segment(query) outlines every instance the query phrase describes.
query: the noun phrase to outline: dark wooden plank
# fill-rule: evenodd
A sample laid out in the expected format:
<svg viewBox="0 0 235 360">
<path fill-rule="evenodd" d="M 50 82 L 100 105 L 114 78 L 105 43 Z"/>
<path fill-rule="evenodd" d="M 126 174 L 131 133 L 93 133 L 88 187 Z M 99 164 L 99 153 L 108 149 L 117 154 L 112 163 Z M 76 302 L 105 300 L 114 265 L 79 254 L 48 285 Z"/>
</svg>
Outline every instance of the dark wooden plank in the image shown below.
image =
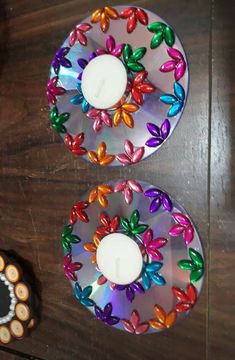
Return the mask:
<svg viewBox="0 0 235 360">
<path fill-rule="evenodd" d="M 235 352 L 234 334 L 235 330 L 235 307 L 234 302 L 235 292 L 234 285 L 235 269 L 233 263 L 235 252 L 234 240 L 235 236 L 235 195 L 234 191 L 235 177 L 235 164 L 234 160 L 235 148 L 234 136 L 235 132 L 234 114 L 235 108 L 235 93 L 234 89 L 235 75 L 234 59 L 235 55 L 235 25 L 234 21 L 235 13 L 235 2 L 214 0 L 212 17 L 213 21 L 212 54 L 213 59 L 212 74 L 212 113 L 211 136 L 211 203 L 210 226 L 211 250 L 211 261 L 209 283 L 209 300 L 210 342 L 210 359 L 216 360 L 233 359 Z"/>
<path fill-rule="evenodd" d="M 137 178 L 149 181 L 166 189 L 181 202 L 192 215 L 200 231 L 205 249 L 207 253 L 208 200 L 207 196 L 208 178 L 208 107 L 209 97 L 208 86 L 209 30 L 210 12 L 209 1 L 200 0 L 193 2 L 178 0 L 176 6 L 171 0 L 143 1 L 137 3 L 155 12 L 170 22 L 181 37 L 189 57 L 191 76 L 191 89 L 187 107 L 181 122 L 172 138 L 155 156 L 137 165 L 128 168 L 114 169 L 95 168 L 90 165 L 76 159 L 67 151 L 56 134 L 50 129 L 44 92 L 48 71 L 48 67 L 54 52 L 68 31 L 94 8 L 104 3 L 100 1 L 50 1 L 8 0 L 6 4 L 5 36 L 6 36 L 4 64 L 0 86 L 1 101 L 3 105 L 0 109 L 0 129 L 2 136 L 0 146 L 1 165 L 0 172 L 0 208 L 1 223 L 0 236 L 3 248 L 16 250 L 20 255 L 33 264 L 37 276 L 41 284 L 41 293 L 43 309 L 41 323 L 31 337 L 23 341 L 12 344 L 11 348 L 49 360 L 54 359 L 106 360 L 111 359 L 152 359 L 156 357 L 162 359 L 205 359 L 207 342 L 207 281 L 197 305 L 189 318 L 179 326 L 164 333 L 138 338 L 105 327 L 94 319 L 89 312 L 78 305 L 74 299 L 69 285 L 64 278 L 61 265 L 62 253 L 59 242 L 60 232 L 72 204 L 89 188 L 100 182 L 121 177 Z"/>
</svg>

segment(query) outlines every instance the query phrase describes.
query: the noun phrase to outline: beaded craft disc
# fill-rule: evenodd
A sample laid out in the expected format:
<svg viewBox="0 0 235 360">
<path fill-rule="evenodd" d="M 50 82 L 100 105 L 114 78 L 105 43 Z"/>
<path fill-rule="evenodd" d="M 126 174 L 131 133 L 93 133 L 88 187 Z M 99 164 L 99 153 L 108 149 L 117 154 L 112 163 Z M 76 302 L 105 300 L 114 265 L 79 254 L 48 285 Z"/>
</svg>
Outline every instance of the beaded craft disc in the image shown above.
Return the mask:
<svg viewBox="0 0 235 360">
<path fill-rule="evenodd" d="M 47 86 L 47 94 L 50 107 L 51 126 L 60 134 L 69 150 L 75 155 L 90 161 L 95 164 L 116 166 L 136 163 L 147 157 L 160 148 L 174 130 L 181 117 L 187 97 L 189 76 L 186 56 L 181 43 L 173 29 L 157 15 L 147 10 L 135 7 L 118 6 L 113 8 L 107 7 L 97 10 L 74 28 L 55 54 L 50 71 L 50 79 Z M 118 102 L 107 108 L 96 108 L 89 104 L 84 94 L 84 73 L 88 71 L 88 66 L 98 58 L 105 55 L 117 59 L 126 72 L 127 83 L 123 94 Z M 93 75 L 97 81 L 95 89 L 91 85 L 86 92 L 90 89 L 94 90 L 94 96 L 104 90 L 105 82 L 110 82 L 110 76 L 112 84 L 108 86 L 103 100 L 106 100 L 117 91 L 118 75 L 111 72 L 108 79 L 97 79 L 101 74 L 93 69 Z"/>
<path fill-rule="evenodd" d="M 21 339 L 26 336 L 30 329 L 34 328 L 36 324 L 36 320 L 34 312 L 34 298 L 31 290 L 29 286 L 25 281 L 23 272 L 20 266 L 13 261 L 12 259 L 7 257 L 4 253 L 0 252 L 0 344 L 7 344 L 16 339 Z"/>
<path fill-rule="evenodd" d="M 204 262 L 202 248 L 198 233 L 190 217 L 179 203 L 164 191 L 147 183 L 133 180 L 111 182 L 96 187 L 82 199 L 76 202 L 70 211 L 70 223 L 64 227 L 61 240 L 64 251 L 64 273 L 73 286 L 75 296 L 79 303 L 87 307 L 95 314 L 96 318 L 108 325 L 136 334 L 149 333 L 163 330 L 170 327 L 186 316 L 195 304 L 202 287 L 204 271 Z M 128 249 L 120 243 L 127 239 Z M 122 279 L 119 283 L 113 283 L 114 279 Z M 106 247 L 105 256 L 101 256 Z"/>
</svg>

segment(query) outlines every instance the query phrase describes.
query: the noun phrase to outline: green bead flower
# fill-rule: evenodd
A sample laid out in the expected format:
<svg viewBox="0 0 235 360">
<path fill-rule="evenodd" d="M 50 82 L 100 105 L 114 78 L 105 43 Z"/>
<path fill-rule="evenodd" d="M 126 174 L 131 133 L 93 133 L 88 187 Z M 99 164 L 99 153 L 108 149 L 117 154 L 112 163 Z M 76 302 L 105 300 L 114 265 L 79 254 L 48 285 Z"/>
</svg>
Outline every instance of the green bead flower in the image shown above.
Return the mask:
<svg viewBox="0 0 235 360">
<path fill-rule="evenodd" d="M 201 254 L 192 248 L 189 248 L 189 255 L 191 259 L 192 260 L 181 260 L 178 262 L 178 266 L 182 269 L 191 271 L 190 276 L 190 281 L 193 283 L 198 282 L 196 281 L 200 280 L 204 273 L 204 262 L 202 257 Z"/>
<path fill-rule="evenodd" d="M 147 27 L 150 32 L 154 33 L 154 35 L 151 41 L 150 47 L 153 49 L 157 48 L 163 41 L 164 39 L 168 46 L 173 46 L 173 45 L 175 41 L 175 36 L 173 30 L 167 25 L 161 22 L 155 22 L 153 23 L 148 25 L 148 27 Z"/>
<path fill-rule="evenodd" d="M 149 226 L 146 224 L 139 224 L 140 217 L 139 212 L 138 210 L 134 210 L 131 215 L 130 220 L 130 221 L 127 219 L 123 217 L 120 217 L 120 223 L 124 230 L 126 235 L 133 237 L 146 231 Z"/>
<path fill-rule="evenodd" d="M 141 60 L 143 58 L 147 50 L 145 47 L 140 47 L 133 51 L 131 45 L 127 44 L 126 44 L 123 51 L 123 57 L 126 68 L 131 71 L 135 72 L 139 72 L 145 70 L 145 67 L 138 61 Z"/>
<path fill-rule="evenodd" d="M 81 242 L 81 240 L 78 236 L 74 235 L 72 235 L 73 227 L 73 226 L 74 225 L 70 224 L 66 226 L 65 226 L 63 230 L 61 240 L 63 248 L 66 251 L 71 252 L 72 248 L 71 244 L 76 244 L 80 242 Z"/>
<path fill-rule="evenodd" d="M 67 112 L 60 114 L 59 114 L 57 106 L 55 106 L 50 112 L 50 118 L 51 126 L 59 133 L 67 133 L 67 131 L 64 125 L 63 124 L 69 119 L 70 115 L 71 114 Z"/>
</svg>

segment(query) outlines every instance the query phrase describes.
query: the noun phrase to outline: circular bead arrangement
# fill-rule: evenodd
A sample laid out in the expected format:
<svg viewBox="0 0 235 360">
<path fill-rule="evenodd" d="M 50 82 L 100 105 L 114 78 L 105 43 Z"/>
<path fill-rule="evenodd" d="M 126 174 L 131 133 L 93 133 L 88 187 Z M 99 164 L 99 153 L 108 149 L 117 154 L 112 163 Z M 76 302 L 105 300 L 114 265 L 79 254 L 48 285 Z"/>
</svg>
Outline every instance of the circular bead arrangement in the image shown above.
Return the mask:
<svg viewBox="0 0 235 360">
<path fill-rule="evenodd" d="M 65 276 L 71 281 L 76 299 L 94 313 L 97 319 L 102 321 L 106 324 L 136 334 L 149 333 L 169 328 L 179 320 L 185 317 L 195 304 L 201 290 L 205 266 L 200 239 L 193 223 L 189 216 L 180 204 L 164 191 L 148 184 L 131 179 L 108 183 L 97 186 L 87 195 L 73 206 L 70 213 L 70 223 L 64 227 L 61 239 L 65 254 L 64 259 L 64 268 Z M 137 244 L 142 255 L 142 270 L 136 279 L 130 283 L 124 285 L 114 283 L 103 274 L 99 268 L 97 258 L 97 250 L 102 240 L 113 234 L 118 238 L 118 234 L 124 234 Z"/>
<path fill-rule="evenodd" d="M 8 290 L 8 295 L 5 294 L 5 300 L 0 292 L 0 300 L 9 303 L 9 307 L 7 315 L 0 317 L 0 344 L 8 344 L 14 339 L 21 339 L 26 335 L 28 330 L 36 325 L 35 317 L 33 313 L 32 306 L 33 301 L 32 298 L 32 294 L 28 284 L 25 283 L 23 276 L 23 272 L 20 266 L 7 257 L 4 253 L 0 253 L 0 282 L 6 286 Z"/>
<path fill-rule="evenodd" d="M 122 6 L 112 7 L 106 6 L 97 10 L 89 17 L 75 27 L 54 56 L 50 72 L 50 79 L 47 86 L 47 95 L 50 108 L 50 117 L 51 125 L 56 132 L 60 134 L 64 141 L 66 146 L 74 155 L 85 158 L 94 164 L 116 166 L 136 163 L 152 154 L 166 141 L 176 127 L 184 109 L 188 90 L 188 69 L 186 57 L 181 42 L 170 26 L 158 16 L 143 8 Z M 113 57 L 121 62 L 127 73 L 128 84 L 125 93 L 118 104 L 105 109 L 94 108 L 88 102 L 83 93 L 82 87 L 83 75 L 92 61 L 104 55 Z"/>
</svg>

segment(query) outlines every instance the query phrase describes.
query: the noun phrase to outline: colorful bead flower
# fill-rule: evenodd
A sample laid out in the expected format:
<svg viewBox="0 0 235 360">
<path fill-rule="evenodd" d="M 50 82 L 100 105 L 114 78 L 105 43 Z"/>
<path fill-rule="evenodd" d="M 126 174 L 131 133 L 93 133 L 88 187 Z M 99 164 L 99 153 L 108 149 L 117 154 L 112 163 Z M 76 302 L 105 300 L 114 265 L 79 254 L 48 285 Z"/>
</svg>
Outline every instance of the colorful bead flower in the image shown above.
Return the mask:
<svg viewBox="0 0 235 360">
<path fill-rule="evenodd" d="M 88 154 L 90 161 L 97 165 L 97 164 L 102 165 L 107 165 L 113 162 L 115 158 L 115 156 L 113 155 L 107 154 L 107 150 L 106 145 L 103 141 L 98 147 L 97 149 L 97 153 L 91 150 L 88 151 Z"/>
<path fill-rule="evenodd" d="M 123 57 L 124 63 L 127 69 L 127 70 L 131 71 L 136 72 L 144 71 L 145 69 L 143 65 L 139 62 L 144 56 L 147 50 L 147 48 L 145 47 L 140 47 L 133 51 L 133 50 L 130 44 L 126 44 L 123 51 Z"/>
<path fill-rule="evenodd" d="M 143 96 L 143 94 L 147 94 L 152 93 L 156 90 L 156 87 L 150 83 L 145 81 L 147 79 L 148 73 L 147 71 L 140 71 L 135 77 L 133 81 L 132 91 L 131 89 L 133 99 L 137 104 L 142 105 L 144 101 Z"/>
<path fill-rule="evenodd" d="M 165 279 L 157 272 L 162 268 L 163 264 L 160 262 L 156 262 L 158 261 L 149 263 L 144 262 L 142 274 L 142 279 L 143 285 L 145 290 L 148 290 L 151 286 L 153 281 L 156 285 L 161 286 L 162 286 L 166 284 L 166 283 Z"/>
<path fill-rule="evenodd" d="M 65 226 L 62 233 L 61 240 L 63 248 L 66 251 L 71 252 L 72 248 L 72 244 L 76 244 L 81 242 L 81 240 L 77 235 L 73 235 L 72 233 L 73 229 L 73 225 L 72 224 L 68 224 L 70 225 Z"/>
<path fill-rule="evenodd" d="M 48 102 L 54 105 L 57 103 L 57 99 L 56 96 L 60 96 L 67 92 L 66 91 L 63 87 L 58 87 L 57 85 L 60 77 L 56 76 L 52 78 L 51 78 L 48 83 L 47 86 L 47 94 Z"/>
<path fill-rule="evenodd" d="M 140 323 L 140 318 L 139 314 L 137 310 L 133 310 L 131 315 L 130 320 L 124 319 L 121 320 L 121 322 L 125 330 L 133 334 L 140 335 L 146 332 L 149 328 L 149 324 L 146 322 L 144 322 Z"/>
<path fill-rule="evenodd" d="M 178 262 L 178 266 L 182 269 L 184 270 L 188 270 L 191 272 L 190 275 L 190 280 L 192 283 L 196 282 L 201 279 L 204 273 L 204 262 L 202 257 L 200 253 L 194 249 L 193 248 L 189 248 L 189 255 L 191 259 L 192 260 L 181 260 Z"/>
<path fill-rule="evenodd" d="M 66 112 L 61 114 L 59 114 L 57 106 L 55 106 L 50 112 L 50 120 L 52 128 L 58 132 L 59 133 L 66 133 L 67 131 L 66 127 L 63 124 L 68 121 L 69 117 L 70 117 L 70 113 Z"/>
<path fill-rule="evenodd" d="M 174 85 L 174 95 L 170 94 L 165 94 L 161 96 L 160 95 L 160 99 L 163 103 L 171 105 L 167 115 L 170 117 L 176 116 L 182 109 L 184 105 L 185 99 L 185 92 L 182 86 L 177 82 L 175 82 Z"/>
<path fill-rule="evenodd" d="M 154 307 L 154 311 L 156 318 L 149 321 L 150 326 L 158 330 L 163 330 L 169 328 L 175 323 L 177 316 L 177 314 L 175 310 L 171 310 L 167 315 L 163 308 L 159 305 L 155 305 Z"/>
<path fill-rule="evenodd" d="M 111 233 L 112 233 L 116 232 L 120 225 L 120 219 L 118 215 L 114 216 L 111 220 L 107 213 L 102 212 L 100 215 L 100 219 L 102 226 L 97 227 L 96 234 L 102 238 L 103 237 Z"/>
<path fill-rule="evenodd" d="M 148 225 L 146 224 L 141 224 L 139 223 L 140 217 L 139 212 L 138 210 L 134 210 L 131 215 L 130 217 L 130 221 L 127 219 L 121 216 L 120 219 L 120 223 L 125 232 L 126 235 L 133 237 L 144 232 L 145 232 L 148 227 Z"/>
<path fill-rule="evenodd" d="M 93 120 L 94 120 L 93 125 L 93 129 L 96 133 L 100 131 L 103 125 L 103 124 L 109 127 L 112 127 L 112 119 L 110 115 L 107 111 L 108 110 L 101 110 L 93 108 L 87 112 L 87 117 Z"/>
<path fill-rule="evenodd" d="M 144 154 L 145 150 L 144 147 L 137 147 L 135 150 L 133 144 L 130 140 L 126 140 L 124 144 L 125 153 L 119 154 L 116 157 L 116 159 L 124 165 L 134 164 L 135 163 L 139 162 L 142 158 Z"/>
<path fill-rule="evenodd" d="M 85 113 L 89 110 L 90 106 L 90 105 L 87 101 L 83 95 L 81 87 L 81 83 L 78 83 L 77 86 L 78 94 L 74 96 L 74 97 L 70 99 L 70 101 L 73 105 L 77 105 L 81 104 L 82 112 Z"/>
<path fill-rule="evenodd" d="M 89 252 L 93 253 L 91 260 L 92 264 L 96 264 L 96 252 L 100 242 L 100 238 L 98 236 L 94 236 L 93 238 L 93 242 L 88 242 L 84 244 L 84 249 Z"/>
<path fill-rule="evenodd" d="M 91 307 L 95 305 L 95 303 L 91 298 L 90 300 L 90 296 L 92 292 L 92 286 L 88 286 L 86 287 L 82 290 L 81 286 L 76 282 L 74 288 L 74 293 L 77 300 L 83 305 L 89 307 Z"/>
<path fill-rule="evenodd" d="M 81 156 L 85 155 L 87 153 L 87 149 L 80 146 L 83 144 L 84 140 L 84 133 L 80 133 L 73 138 L 70 134 L 67 133 L 64 140 L 67 147 L 72 153 L 76 155 Z"/>
<path fill-rule="evenodd" d="M 65 275 L 69 280 L 76 281 L 77 279 L 76 271 L 78 271 L 82 268 L 82 264 L 78 262 L 72 262 L 72 257 L 71 253 L 68 253 L 68 254 L 64 256 L 63 267 L 64 267 L 64 271 Z"/>
<path fill-rule="evenodd" d="M 86 67 L 88 63 L 96 57 L 97 57 L 97 56 L 96 52 L 91 52 L 89 56 L 89 60 L 87 61 L 86 59 L 82 58 L 78 58 L 77 62 L 78 64 L 82 69 L 82 71 L 78 74 L 77 79 L 81 81 L 82 79 L 83 71 Z"/>
<path fill-rule="evenodd" d="M 181 233 L 183 236 L 183 238 L 186 245 L 187 245 L 193 240 L 194 236 L 194 229 L 191 222 L 187 216 L 181 213 L 175 213 L 172 213 L 172 215 L 177 224 L 172 227 L 169 231 L 168 234 L 175 237 L 180 235 Z"/>
<path fill-rule="evenodd" d="M 104 184 L 98 186 L 93 189 L 92 190 L 89 195 L 89 203 L 93 203 L 97 199 L 102 207 L 104 207 L 104 208 L 108 206 L 108 201 L 106 197 L 106 196 L 111 194 L 113 192 L 113 188 L 111 186 L 105 185 Z"/>
<path fill-rule="evenodd" d="M 133 103 L 125 103 L 122 105 L 116 110 L 115 111 L 113 119 L 113 124 L 114 126 L 118 126 L 121 122 L 122 120 L 129 128 L 133 128 L 134 126 L 134 122 L 133 118 L 131 114 L 132 113 L 136 112 L 139 108 L 139 106 Z"/>
<path fill-rule="evenodd" d="M 77 202 L 72 208 L 70 214 L 70 220 L 71 224 L 75 224 L 79 218 L 80 222 L 81 221 L 86 223 L 90 221 L 89 220 L 88 216 L 85 211 L 85 209 L 89 206 L 89 202 L 79 201 L 81 202 Z"/>
<path fill-rule="evenodd" d="M 100 8 L 98 9 L 94 12 L 93 13 L 91 17 L 91 22 L 94 23 L 100 22 L 100 27 L 103 32 L 107 32 L 107 31 L 109 28 L 110 19 L 115 20 L 116 20 L 120 17 L 119 16 L 117 12 L 114 8 L 106 6 L 107 7 Z"/>
<path fill-rule="evenodd" d="M 122 54 L 125 44 L 122 44 L 116 45 L 116 42 L 114 38 L 110 35 L 106 37 L 106 50 L 102 49 L 95 50 L 97 55 L 110 54 L 116 57 L 120 57 Z"/>
<path fill-rule="evenodd" d="M 151 123 L 147 123 L 147 128 L 150 133 L 153 136 L 147 140 L 145 144 L 146 146 L 151 147 L 157 147 L 161 145 L 167 138 L 170 132 L 171 125 L 168 119 L 165 119 L 162 124 L 160 128 L 155 124 Z"/>
<path fill-rule="evenodd" d="M 113 311 L 112 303 L 107 303 L 109 304 L 106 304 L 103 310 L 101 308 L 96 305 L 95 306 L 95 314 L 97 319 L 102 321 L 106 324 L 111 326 L 117 324 L 120 320 L 120 318 L 116 316 L 112 316 L 112 309 Z"/>
<path fill-rule="evenodd" d="M 175 36 L 173 30 L 167 25 L 161 22 L 154 22 L 147 27 L 150 32 L 154 33 L 154 35 L 151 41 L 150 47 L 153 49 L 157 48 L 163 41 L 164 39 L 168 46 L 172 46 L 174 44 L 175 40 Z"/>
<path fill-rule="evenodd" d="M 177 300 L 181 301 L 175 306 L 175 310 L 178 312 L 185 312 L 192 308 L 196 302 L 197 300 L 197 291 L 193 284 L 188 284 L 186 293 L 183 289 L 175 287 L 172 287 L 172 291 Z"/>
<path fill-rule="evenodd" d="M 186 63 L 183 54 L 178 50 L 174 48 L 169 48 L 167 49 L 168 55 L 174 60 L 170 60 L 166 62 L 160 67 L 160 71 L 163 72 L 167 72 L 174 71 L 174 76 L 176 81 L 178 81 L 184 76 L 186 69 Z"/>
<path fill-rule="evenodd" d="M 130 284 L 126 285 L 116 285 L 115 288 L 116 290 L 121 291 L 125 291 L 127 299 L 130 303 L 135 299 L 135 293 L 138 293 L 143 294 L 145 291 L 143 287 L 139 282 L 135 281 Z"/>
<path fill-rule="evenodd" d="M 127 24 L 127 32 L 130 33 L 136 28 L 137 22 L 138 21 L 145 26 L 148 25 L 148 16 L 146 12 L 143 9 L 134 7 L 130 7 L 123 10 L 122 11 L 119 16 L 123 19 L 128 19 Z"/>
<path fill-rule="evenodd" d="M 164 192 L 156 188 L 151 188 L 147 190 L 146 190 L 144 194 L 147 197 L 153 198 L 152 202 L 151 202 L 149 210 L 152 213 L 156 212 L 160 207 L 162 205 L 166 211 L 171 211 L 173 206 L 170 198 L 167 193 Z"/>
<path fill-rule="evenodd" d="M 66 58 L 66 56 L 69 52 L 70 51 L 70 47 L 64 47 L 62 48 L 61 48 L 57 51 L 55 56 L 52 62 L 52 66 L 56 75 L 58 75 L 60 68 L 60 66 L 62 66 L 66 68 L 71 68 L 72 66 L 72 64 L 70 60 Z"/>
<path fill-rule="evenodd" d="M 80 23 L 82 24 L 78 24 L 75 28 L 70 34 L 69 41 L 69 45 L 72 47 L 75 43 L 77 40 L 81 45 L 86 46 L 87 44 L 87 38 L 84 33 L 88 32 L 92 27 L 90 24 L 86 23 Z"/>
<path fill-rule="evenodd" d="M 126 203 L 129 205 L 132 203 L 133 197 L 133 192 L 140 193 L 144 192 L 143 191 L 142 186 L 135 180 L 128 180 L 124 181 L 120 181 L 116 184 L 114 188 L 114 192 L 123 192 Z"/>
<path fill-rule="evenodd" d="M 167 241 L 167 239 L 160 237 L 153 239 L 153 233 L 152 229 L 148 229 L 144 234 L 142 242 L 142 252 L 143 252 L 150 256 L 153 260 L 163 260 L 163 256 L 162 255 L 158 249 L 161 248 L 166 245 Z"/>
</svg>

